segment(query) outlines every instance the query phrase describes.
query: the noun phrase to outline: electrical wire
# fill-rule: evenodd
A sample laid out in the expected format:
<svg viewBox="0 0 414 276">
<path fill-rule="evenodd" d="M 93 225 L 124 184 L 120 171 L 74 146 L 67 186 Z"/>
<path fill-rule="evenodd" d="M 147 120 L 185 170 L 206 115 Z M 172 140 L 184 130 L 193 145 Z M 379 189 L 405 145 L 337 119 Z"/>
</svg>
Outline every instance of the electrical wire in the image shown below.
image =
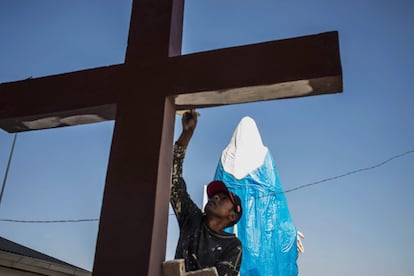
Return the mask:
<svg viewBox="0 0 414 276">
<path fill-rule="evenodd" d="M 409 154 L 414 153 L 414 149 L 391 157 L 379 163 L 372 166 L 359 169 L 346 173 L 332 177 L 327 178 L 314 182 L 307 184 L 302 185 L 291 189 L 289 189 L 283 192 L 278 192 L 281 193 L 287 193 L 291 192 L 308 187 L 315 185 L 320 184 L 324 182 L 331 181 L 340 178 L 344 177 L 364 171 L 366 171 L 374 169 L 380 167 L 393 160 L 404 156 Z"/>
<path fill-rule="evenodd" d="M 378 168 L 394 160 L 402 157 L 406 155 L 414 153 L 414 149 L 401 153 L 393 156 L 381 162 L 371 166 L 355 170 L 339 175 L 333 177 L 325 178 L 321 180 L 314 182 L 298 186 L 297 187 L 280 192 L 274 193 L 270 193 L 266 195 L 259 197 L 270 196 L 276 194 L 287 193 L 295 191 L 326 182 L 334 180 L 354 174 Z M 82 222 L 86 222 L 97 221 L 100 219 L 85 219 L 63 220 L 24 220 L 4 219 L 0 219 L 0 221 L 6 222 L 29 223 L 61 223 Z M 174 215 L 173 213 L 168 215 Z"/>
<path fill-rule="evenodd" d="M 7 180 L 7 178 L 9 170 L 13 155 L 14 150 L 17 137 L 17 132 L 14 136 L 8 161 L 5 173 L 3 180 L 2 187 L 0 193 L 0 205 L 1 207 L 1 203 L 2 199 L 6 184 Z"/>
</svg>

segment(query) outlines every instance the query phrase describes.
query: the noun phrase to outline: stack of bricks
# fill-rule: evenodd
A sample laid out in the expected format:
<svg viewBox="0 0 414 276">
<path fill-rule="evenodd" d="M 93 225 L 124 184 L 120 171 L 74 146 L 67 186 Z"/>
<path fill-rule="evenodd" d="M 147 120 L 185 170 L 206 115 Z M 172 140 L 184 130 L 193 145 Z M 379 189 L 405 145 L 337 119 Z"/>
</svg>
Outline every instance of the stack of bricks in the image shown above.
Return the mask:
<svg viewBox="0 0 414 276">
<path fill-rule="evenodd" d="M 196 271 L 191 272 L 187 272 L 185 271 L 185 267 L 184 260 L 182 259 L 176 259 L 178 260 L 173 260 L 164 262 L 163 265 L 163 276 L 219 276 L 215 267 L 211 268 L 208 268 Z"/>
</svg>

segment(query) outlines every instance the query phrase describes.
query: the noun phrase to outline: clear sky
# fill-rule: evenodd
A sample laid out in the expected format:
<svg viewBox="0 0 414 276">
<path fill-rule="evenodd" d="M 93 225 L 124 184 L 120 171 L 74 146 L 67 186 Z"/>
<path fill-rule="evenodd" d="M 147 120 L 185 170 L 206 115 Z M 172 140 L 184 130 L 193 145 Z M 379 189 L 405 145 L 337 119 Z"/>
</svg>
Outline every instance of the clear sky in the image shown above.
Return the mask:
<svg viewBox="0 0 414 276">
<path fill-rule="evenodd" d="M 343 1 L 321 0 L 255 0 L 187 0 L 182 53 L 188 53 L 338 30 L 344 81 L 344 93 L 338 94 L 237 105 L 199 110 L 201 116 L 184 165 L 184 173 L 194 200 L 201 206 L 201 187 L 212 179 L 221 152 L 228 143 L 237 124 L 243 116 L 250 116 L 256 121 L 264 143 L 270 149 L 277 164 L 282 185 L 285 190 L 379 164 L 391 157 L 414 149 L 414 95 L 412 85 L 414 73 L 414 32 L 414 2 L 407 0 L 353 0 Z M 315 185 L 286 194 L 292 217 L 298 229 L 305 234 L 305 253 L 299 257 L 300 274 L 309 276 L 330 275 L 340 276 L 359 275 L 413 275 L 412 252 L 414 245 L 414 202 L 411 198 L 414 193 L 414 154 L 409 153 L 379 167 Z M 131 1 L 123 0 L 25 0 L 0 0 L 0 83 L 122 63 L 126 48 Z M 0 210 L 0 219 L 45 220 L 99 218 L 103 188 L 114 122 L 21 133 L 18 137 Z M 21 223 L 0 221 L 0 236 L 9 239 L 86 269 L 92 269 L 98 222 L 64 223 Z M 0 178 L 4 176 L 14 134 L 0 131 Z M 177 233 L 175 218 L 171 214 L 170 221 L 167 258 L 172 259 Z"/>
</svg>

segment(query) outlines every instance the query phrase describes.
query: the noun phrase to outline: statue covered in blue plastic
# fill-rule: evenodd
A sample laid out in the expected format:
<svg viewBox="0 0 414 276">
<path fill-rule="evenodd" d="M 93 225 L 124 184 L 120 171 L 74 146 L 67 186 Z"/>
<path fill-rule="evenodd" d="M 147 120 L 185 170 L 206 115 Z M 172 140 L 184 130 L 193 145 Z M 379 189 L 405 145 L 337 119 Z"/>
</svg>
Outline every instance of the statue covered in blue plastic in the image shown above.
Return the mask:
<svg viewBox="0 0 414 276">
<path fill-rule="evenodd" d="M 245 116 L 240 122 L 235 131 L 228 146 L 223 151 L 215 175 L 215 179 L 224 181 L 228 188 L 239 196 L 242 202 L 243 215 L 234 230 L 242 242 L 243 250 L 242 262 L 240 276 L 293 276 L 298 274 L 297 259 L 298 255 L 297 244 L 297 231 L 292 221 L 285 196 L 282 190 L 274 160 L 267 147 L 263 145 L 257 126 L 253 119 Z"/>
</svg>

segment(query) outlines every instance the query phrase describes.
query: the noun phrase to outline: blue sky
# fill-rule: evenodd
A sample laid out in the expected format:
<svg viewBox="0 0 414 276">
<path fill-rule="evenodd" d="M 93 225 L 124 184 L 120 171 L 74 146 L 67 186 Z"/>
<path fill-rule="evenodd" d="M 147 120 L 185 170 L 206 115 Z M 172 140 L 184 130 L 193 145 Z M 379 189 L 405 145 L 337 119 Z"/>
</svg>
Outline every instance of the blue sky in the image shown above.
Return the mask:
<svg viewBox="0 0 414 276">
<path fill-rule="evenodd" d="M 369 0 L 357 1 L 299 0 L 217 1 L 190 0 L 186 2 L 183 53 L 189 53 L 337 30 L 339 34 L 345 92 L 338 94 L 237 105 L 199 110 L 201 114 L 199 124 L 188 151 L 184 172 L 192 197 L 201 205 L 201 187 L 212 179 L 221 152 L 227 144 L 239 120 L 244 116 L 250 116 L 256 121 L 264 143 L 270 149 L 277 164 L 282 185 L 285 190 L 377 164 L 391 157 L 414 149 L 414 97 L 411 81 L 414 74 L 413 50 L 414 2 L 406 0 Z M 364 171 L 286 194 L 292 217 L 298 229 L 305 234 L 305 253 L 299 257 L 300 275 L 377 275 L 414 275 L 411 258 L 414 241 L 413 202 L 410 198 L 414 191 L 414 154 L 408 154 L 375 169 Z M 0 83 L 122 63 L 126 48 L 131 1 L 122 0 L 28 1 L 0 0 Z M 98 218 L 114 122 L 96 124 L 24 133 L 19 134 L 0 210 L 0 219 L 46 220 Z M 98 222 L 33 224 L 0 222 L 0 235 L 55 257 L 87 269 L 92 269 Z M 0 130 L 0 178 L 4 175 L 13 135 Z M 170 216 L 167 258 L 172 258 L 177 232 L 174 216 Z"/>
</svg>

